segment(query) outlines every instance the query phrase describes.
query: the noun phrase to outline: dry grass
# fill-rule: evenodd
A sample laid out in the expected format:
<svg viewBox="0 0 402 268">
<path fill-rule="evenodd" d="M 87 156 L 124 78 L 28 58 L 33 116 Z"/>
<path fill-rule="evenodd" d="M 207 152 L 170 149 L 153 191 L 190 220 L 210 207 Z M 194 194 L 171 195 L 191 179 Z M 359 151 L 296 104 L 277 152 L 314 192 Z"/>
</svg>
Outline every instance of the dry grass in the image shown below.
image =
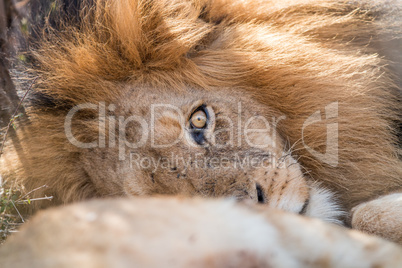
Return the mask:
<svg viewBox="0 0 402 268">
<path fill-rule="evenodd" d="M 24 219 L 19 210 L 17 206 L 23 203 L 29 204 L 31 201 L 22 201 L 22 190 L 20 186 L 15 183 L 8 184 L 7 182 L 1 185 L 0 192 L 0 244 L 3 243 L 10 233 L 16 232 L 19 226 L 24 223 Z"/>
<path fill-rule="evenodd" d="M 18 227 L 24 223 L 25 221 L 22 211 L 27 211 L 27 205 L 30 205 L 32 201 L 36 201 L 38 199 L 30 200 L 30 194 L 37 190 L 47 187 L 44 185 L 27 193 L 21 183 L 13 180 L 9 181 L 3 181 L 0 173 L 0 244 L 2 244 L 10 233 L 17 232 Z M 18 112 L 24 101 L 31 89 L 36 79 L 34 80 L 26 91 L 14 113 L 11 117 L 8 126 L 0 130 L 0 139 L 2 142 L 0 146 L 0 157 L 2 156 L 6 139 L 11 128 L 15 129 L 18 127 L 14 124 L 18 118 L 23 116 L 24 114 Z M 39 200 L 48 199 L 52 199 L 52 197 L 43 197 Z"/>
<path fill-rule="evenodd" d="M 50 200 L 54 197 L 50 196 L 51 197 L 46 196 L 39 198 L 31 199 L 30 195 L 34 192 L 48 186 L 44 185 L 40 187 L 29 192 L 26 191 L 22 184 L 16 181 L 7 181 L 3 182 L 0 174 L 0 244 L 4 243 L 7 237 L 14 232 L 17 232 L 17 230 L 26 220 L 25 216 L 27 211 L 29 211 L 31 203 L 40 200 Z"/>
</svg>

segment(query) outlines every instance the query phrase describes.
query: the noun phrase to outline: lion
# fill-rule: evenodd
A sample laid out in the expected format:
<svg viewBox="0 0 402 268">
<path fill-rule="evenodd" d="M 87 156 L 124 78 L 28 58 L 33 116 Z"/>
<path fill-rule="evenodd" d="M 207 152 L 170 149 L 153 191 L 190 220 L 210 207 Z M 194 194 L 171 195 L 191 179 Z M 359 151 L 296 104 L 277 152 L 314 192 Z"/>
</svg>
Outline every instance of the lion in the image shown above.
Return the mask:
<svg viewBox="0 0 402 268">
<path fill-rule="evenodd" d="M 278 210 L 268 210 L 264 207 L 246 206 L 236 203 L 232 200 L 218 200 L 165 197 L 138 197 L 130 199 L 114 199 L 92 200 L 59 208 L 42 211 L 32 218 L 29 223 L 21 228 L 20 232 L 11 237 L 0 248 L 0 257 L 3 267 L 41 267 L 209 267 L 377 267 L 400 267 L 402 263 L 402 248 L 390 242 L 352 230 L 346 229 L 314 219 L 302 217 Z"/>
<path fill-rule="evenodd" d="M 400 90 L 386 66 L 387 61 L 373 51 L 377 32 L 400 37 L 399 3 L 395 2 L 393 7 L 366 2 L 318 0 L 283 1 L 253 0 L 127 0 L 115 1 L 97 0 L 83 3 L 78 24 L 63 22 L 59 31 L 47 29 L 42 39 L 32 53 L 35 60 L 32 72 L 37 79 L 31 94 L 27 121 L 18 128 L 13 142 L 9 142 L 1 161 L 2 177 L 22 182 L 31 199 L 52 195 L 53 201 L 35 201 L 35 209 L 95 198 L 130 196 L 175 195 L 187 197 L 198 196 L 209 198 L 230 197 L 332 222 L 341 222 L 354 228 L 401 243 L 402 235 L 399 227 L 402 215 L 401 206 L 402 164 L 398 149 L 397 129 L 401 122 Z"/>
</svg>

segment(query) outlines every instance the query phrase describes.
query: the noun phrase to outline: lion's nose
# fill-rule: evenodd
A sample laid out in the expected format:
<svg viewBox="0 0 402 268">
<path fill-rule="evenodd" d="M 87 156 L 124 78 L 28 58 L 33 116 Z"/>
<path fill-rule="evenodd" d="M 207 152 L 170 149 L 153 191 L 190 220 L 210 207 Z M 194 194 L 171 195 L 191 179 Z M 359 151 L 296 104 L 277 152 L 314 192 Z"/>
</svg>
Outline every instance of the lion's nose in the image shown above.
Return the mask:
<svg viewBox="0 0 402 268">
<path fill-rule="evenodd" d="M 260 184 L 256 183 L 256 190 L 258 203 L 265 203 L 265 199 L 266 199 L 262 188 Z"/>
</svg>

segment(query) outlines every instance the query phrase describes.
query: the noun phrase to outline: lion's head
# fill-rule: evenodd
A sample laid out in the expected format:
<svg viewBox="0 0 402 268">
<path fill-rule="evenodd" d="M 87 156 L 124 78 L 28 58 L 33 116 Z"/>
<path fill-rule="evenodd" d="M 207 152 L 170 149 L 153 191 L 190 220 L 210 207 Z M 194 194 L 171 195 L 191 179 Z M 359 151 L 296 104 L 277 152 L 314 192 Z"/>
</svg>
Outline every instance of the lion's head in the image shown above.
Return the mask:
<svg viewBox="0 0 402 268">
<path fill-rule="evenodd" d="M 35 86 L 29 113 L 31 122 L 19 130 L 19 139 L 26 145 L 22 151 L 2 158 L 7 169 L 4 174 L 17 174 L 29 190 L 48 185 L 30 194 L 37 196 L 46 194 L 55 196 L 55 204 L 102 196 L 170 194 L 212 196 L 233 196 L 240 199 L 248 199 L 298 213 L 333 218 L 339 214 L 328 190 L 321 190 L 316 182 L 336 193 L 342 206 L 347 209 L 384 192 L 401 187 L 402 167 L 396 155 L 395 138 L 391 130 L 400 110 L 391 90 L 391 83 L 380 67 L 383 63 L 379 57 L 368 53 L 360 42 L 368 40 L 375 25 L 369 13 L 350 4 L 333 1 L 248 1 L 205 0 L 111 1 L 97 0 L 92 8 L 83 8 L 80 25 L 64 26 L 63 31 L 53 32 L 50 28 L 34 53 L 36 61 L 35 74 L 39 79 Z"/>
<path fill-rule="evenodd" d="M 308 181 L 300 165 L 292 156 L 284 138 L 280 136 L 275 127 L 280 113 L 254 101 L 246 94 L 241 94 L 234 89 L 221 89 L 215 93 L 189 88 L 181 92 L 168 92 L 154 88 L 133 88 L 127 85 L 120 93 L 112 104 L 103 103 L 89 107 L 82 106 L 71 110 L 65 128 L 83 113 L 94 112 L 95 117 L 102 122 L 94 128 L 93 137 L 100 133 L 99 139 L 90 141 L 81 134 L 90 129 L 87 124 L 74 126 L 69 137 L 75 146 L 92 148 L 81 153 L 80 164 L 90 180 L 97 195 L 104 196 L 139 195 L 171 195 L 217 197 L 234 197 L 241 200 L 250 200 L 293 212 L 331 219 L 339 215 L 328 191 L 322 191 L 314 184 Z M 74 132 L 87 142 L 75 140 Z M 95 130 L 100 126 L 106 127 L 100 132 Z"/>
</svg>

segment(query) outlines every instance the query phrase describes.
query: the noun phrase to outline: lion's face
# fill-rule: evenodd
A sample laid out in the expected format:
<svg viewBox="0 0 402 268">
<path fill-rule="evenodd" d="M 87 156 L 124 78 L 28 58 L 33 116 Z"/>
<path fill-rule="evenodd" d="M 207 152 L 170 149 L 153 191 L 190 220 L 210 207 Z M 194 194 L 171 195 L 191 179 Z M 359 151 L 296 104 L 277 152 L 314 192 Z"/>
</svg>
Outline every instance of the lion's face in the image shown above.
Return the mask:
<svg viewBox="0 0 402 268">
<path fill-rule="evenodd" d="M 108 141 L 104 147 L 91 149 L 84 155 L 83 160 L 86 171 L 101 196 L 118 195 L 171 195 L 217 197 L 233 197 L 239 200 L 249 200 L 292 212 L 327 218 L 327 212 L 334 211 L 330 193 L 321 190 L 312 183 L 307 181 L 299 164 L 290 154 L 275 126 L 281 119 L 279 113 L 252 100 L 251 96 L 247 96 L 228 89 L 208 92 L 194 89 L 173 93 L 162 90 L 146 88 L 133 90 L 128 86 L 124 94 L 115 100 L 119 105 L 105 104 L 105 140 Z"/>
</svg>

